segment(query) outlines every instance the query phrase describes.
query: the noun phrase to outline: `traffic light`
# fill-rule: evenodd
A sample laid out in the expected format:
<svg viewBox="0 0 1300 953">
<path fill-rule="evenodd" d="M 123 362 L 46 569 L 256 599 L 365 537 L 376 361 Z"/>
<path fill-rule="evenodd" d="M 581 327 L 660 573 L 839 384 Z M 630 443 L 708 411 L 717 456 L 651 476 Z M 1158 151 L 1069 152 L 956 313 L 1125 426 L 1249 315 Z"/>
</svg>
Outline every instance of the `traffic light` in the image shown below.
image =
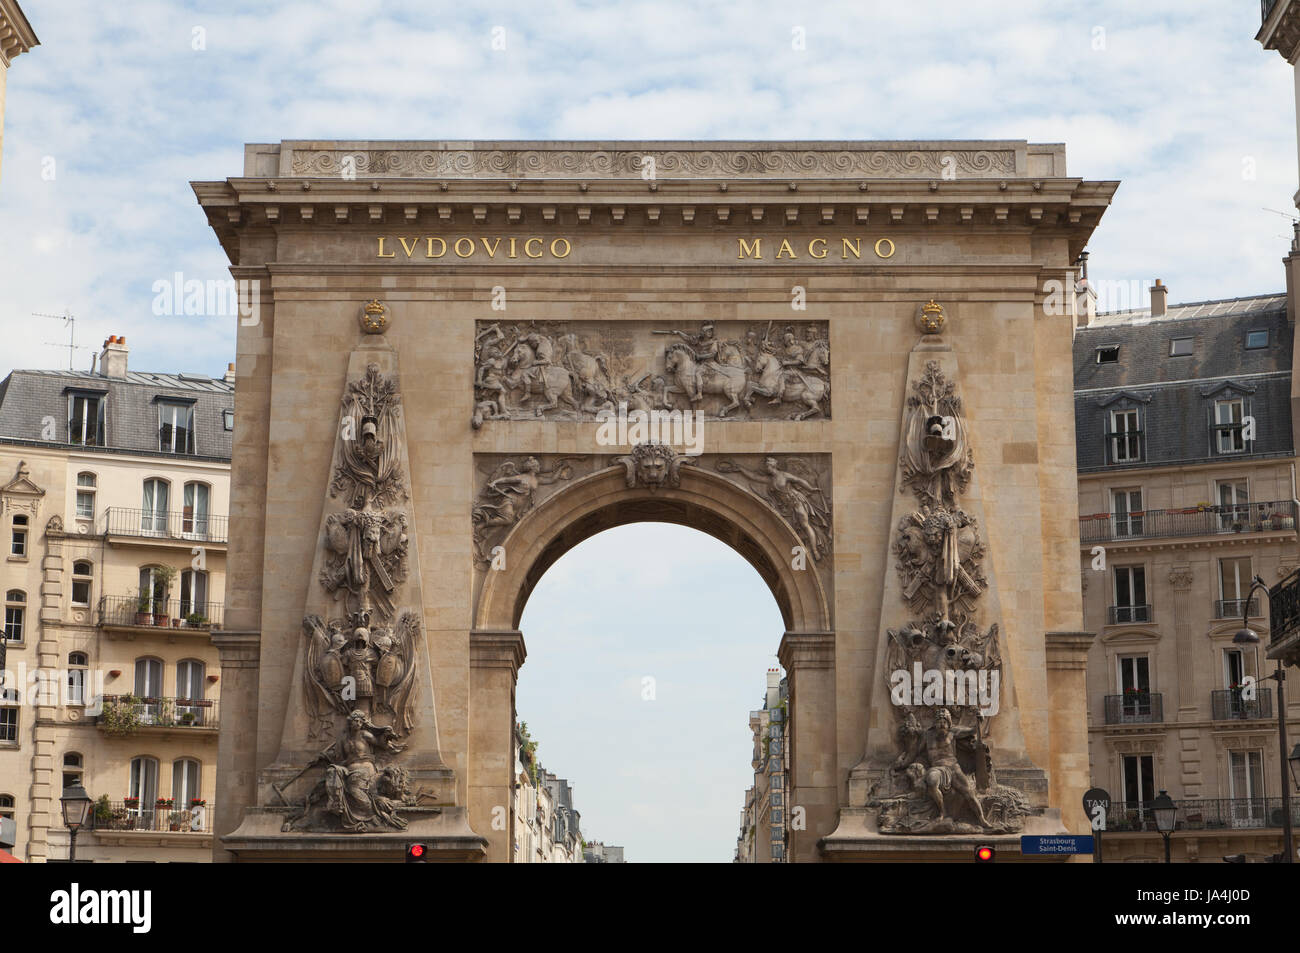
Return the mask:
<svg viewBox="0 0 1300 953">
<path fill-rule="evenodd" d="M 993 863 L 995 860 L 995 851 L 992 846 L 984 845 L 975 847 L 975 861 L 978 863 Z"/>
<path fill-rule="evenodd" d="M 406 863 L 426 863 L 427 848 L 425 844 L 419 843 L 407 844 L 406 851 Z"/>
</svg>

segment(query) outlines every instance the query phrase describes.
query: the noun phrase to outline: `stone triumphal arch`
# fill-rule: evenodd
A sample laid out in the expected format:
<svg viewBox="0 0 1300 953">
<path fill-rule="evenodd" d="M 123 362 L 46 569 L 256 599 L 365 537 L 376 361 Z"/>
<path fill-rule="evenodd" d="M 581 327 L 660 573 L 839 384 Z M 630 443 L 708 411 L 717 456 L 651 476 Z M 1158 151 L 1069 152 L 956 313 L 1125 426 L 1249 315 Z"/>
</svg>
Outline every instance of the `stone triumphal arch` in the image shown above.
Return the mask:
<svg viewBox="0 0 1300 953">
<path fill-rule="evenodd" d="M 790 836 L 795 861 L 964 858 L 976 839 L 1018 851 L 1019 835 L 1083 830 L 1078 797 L 1088 785 L 1085 706 L 1071 388 L 1074 264 L 1117 186 L 1067 177 L 1063 147 L 1016 142 L 296 142 L 247 146 L 243 176 L 193 186 L 241 286 L 227 627 L 213 636 L 223 658 L 215 860 L 392 859 L 410 839 L 428 843 L 439 860 L 510 859 L 515 682 L 526 648 L 519 617 L 536 581 L 567 549 L 604 528 L 647 519 L 692 525 L 730 544 L 758 570 L 779 604 L 786 630 L 777 649 L 790 681 L 791 793 L 808 823 Z"/>
</svg>

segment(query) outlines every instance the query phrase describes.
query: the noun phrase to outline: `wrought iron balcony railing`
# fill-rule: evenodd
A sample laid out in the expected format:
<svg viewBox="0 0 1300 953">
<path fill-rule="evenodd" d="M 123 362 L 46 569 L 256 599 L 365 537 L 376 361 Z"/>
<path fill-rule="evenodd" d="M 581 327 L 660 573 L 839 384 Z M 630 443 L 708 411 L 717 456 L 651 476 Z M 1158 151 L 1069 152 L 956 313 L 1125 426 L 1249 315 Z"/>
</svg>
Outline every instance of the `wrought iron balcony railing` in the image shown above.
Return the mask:
<svg viewBox="0 0 1300 953">
<path fill-rule="evenodd" d="M 197 514 L 190 510 L 174 511 L 159 511 L 122 507 L 107 507 L 101 515 L 97 529 L 100 535 L 128 537 L 157 540 L 161 542 L 191 542 L 224 543 L 228 541 L 228 517 L 223 515 Z"/>
<path fill-rule="evenodd" d="M 1274 713 L 1271 689 L 1255 686 L 1253 698 L 1245 698 L 1242 689 L 1215 690 L 1211 694 L 1211 707 L 1213 720 L 1272 718 Z"/>
<path fill-rule="evenodd" d="M 173 799 L 170 804 L 143 804 L 136 800 L 127 800 L 115 802 L 97 802 L 92 809 L 89 830 L 101 832 L 135 831 L 151 832 L 210 833 L 209 821 L 213 807 L 209 804 L 192 802 L 180 805 Z"/>
<path fill-rule="evenodd" d="M 1155 723 L 1162 723 L 1163 716 L 1162 694 L 1149 692 L 1128 692 L 1123 694 L 1105 696 L 1105 724 L 1109 725 Z"/>
<path fill-rule="evenodd" d="M 1283 819 L 1282 798 L 1254 798 L 1204 799 L 1174 799 L 1178 810 L 1175 820 L 1175 830 L 1195 830 L 1281 828 Z M 1118 832 L 1157 831 L 1155 820 L 1150 801 L 1117 801 L 1112 804 L 1107 820 L 1106 833 Z M 1300 799 L 1292 799 L 1292 824 L 1300 827 Z"/>
<path fill-rule="evenodd" d="M 1215 600 L 1215 619 L 1239 619 L 1243 617 L 1243 609 L 1245 615 L 1249 617 L 1259 616 L 1259 598 L 1252 598 L 1248 600 L 1243 599 Z"/>
<path fill-rule="evenodd" d="M 1291 501 L 1275 501 L 1232 505 L 1143 510 L 1122 514 L 1102 513 L 1080 517 L 1080 541 L 1084 544 L 1158 538 L 1294 530 L 1296 526 L 1295 502 Z"/>
<path fill-rule="evenodd" d="M 1128 605 L 1126 606 L 1108 606 L 1108 625 L 1143 623 L 1150 623 L 1153 618 L 1152 606 L 1148 605 Z"/>
<path fill-rule="evenodd" d="M 123 711 L 140 727 L 176 728 L 184 730 L 203 729 L 215 729 L 219 727 L 219 710 L 218 701 L 214 699 L 193 699 L 159 696 L 103 695 L 103 713 L 96 717 L 97 724 L 105 724 L 107 720 L 121 721 L 112 716 Z"/>
<path fill-rule="evenodd" d="M 222 603 L 209 601 L 200 602 L 187 599 L 153 600 L 142 600 L 135 596 L 104 595 L 99 602 L 99 624 L 107 626 L 128 626 L 203 631 L 221 627 L 224 607 Z"/>
</svg>

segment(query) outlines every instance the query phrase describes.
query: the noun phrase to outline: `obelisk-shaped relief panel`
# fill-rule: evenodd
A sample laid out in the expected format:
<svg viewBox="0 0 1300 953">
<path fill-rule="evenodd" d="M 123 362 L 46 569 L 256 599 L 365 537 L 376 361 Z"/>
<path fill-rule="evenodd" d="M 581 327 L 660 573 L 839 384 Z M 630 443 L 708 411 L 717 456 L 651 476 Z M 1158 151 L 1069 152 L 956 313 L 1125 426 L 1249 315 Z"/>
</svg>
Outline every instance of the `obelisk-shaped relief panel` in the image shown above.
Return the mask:
<svg viewBox="0 0 1300 953">
<path fill-rule="evenodd" d="M 950 346 L 922 320 L 927 333 L 909 355 L 887 563 L 873 678 L 865 759 L 851 774 L 851 800 L 866 807 L 865 829 L 877 835 L 1015 834 L 1029 827 L 1036 833 L 1058 828 L 1060 822 L 1045 816 L 1047 776 L 1027 758 L 1009 657 L 1028 634 L 1004 628 L 979 487 L 978 447 L 973 446 L 960 393 L 960 368 Z M 932 302 L 925 310 L 941 328 L 941 313 Z"/>
<path fill-rule="evenodd" d="M 424 631 L 419 561 L 397 356 L 384 340 L 355 348 L 350 356 L 318 538 L 279 758 L 263 777 L 261 804 L 287 806 L 284 831 L 389 832 L 406 830 L 410 818 L 431 806 L 452 804 L 455 780 L 441 757 L 428 646 Z"/>
</svg>

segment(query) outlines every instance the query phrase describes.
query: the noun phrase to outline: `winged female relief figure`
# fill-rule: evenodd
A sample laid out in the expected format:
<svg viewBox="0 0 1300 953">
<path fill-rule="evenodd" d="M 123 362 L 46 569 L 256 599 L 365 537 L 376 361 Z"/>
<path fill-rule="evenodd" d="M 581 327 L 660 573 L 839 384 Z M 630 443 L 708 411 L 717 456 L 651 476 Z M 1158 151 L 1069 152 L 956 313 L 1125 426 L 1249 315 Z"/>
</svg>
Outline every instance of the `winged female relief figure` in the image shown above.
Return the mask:
<svg viewBox="0 0 1300 953">
<path fill-rule="evenodd" d="M 573 477 L 573 469 L 569 461 L 581 457 L 561 458 L 553 469 L 544 471 L 537 457 L 529 456 L 520 464 L 507 460 L 496 468 L 479 494 L 479 500 L 473 505 L 472 516 L 476 552 L 481 562 L 491 562 L 488 539 L 496 527 L 510 527 L 516 524 L 534 504 L 538 488 Z"/>
<path fill-rule="evenodd" d="M 774 457 L 766 457 L 761 471 L 754 471 L 732 461 L 722 461 L 717 464 L 717 471 L 725 473 L 739 473 L 750 485 L 752 490 L 767 499 L 792 526 L 807 546 L 814 559 L 819 561 L 828 553 L 832 528 L 829 506 L 823 493 L 814 481 L 811 469 L 799 461 L 791 461 L 791 467 L 799 467 L 807 473 L 807 478 L 781 468 Z"/>
</svg>

